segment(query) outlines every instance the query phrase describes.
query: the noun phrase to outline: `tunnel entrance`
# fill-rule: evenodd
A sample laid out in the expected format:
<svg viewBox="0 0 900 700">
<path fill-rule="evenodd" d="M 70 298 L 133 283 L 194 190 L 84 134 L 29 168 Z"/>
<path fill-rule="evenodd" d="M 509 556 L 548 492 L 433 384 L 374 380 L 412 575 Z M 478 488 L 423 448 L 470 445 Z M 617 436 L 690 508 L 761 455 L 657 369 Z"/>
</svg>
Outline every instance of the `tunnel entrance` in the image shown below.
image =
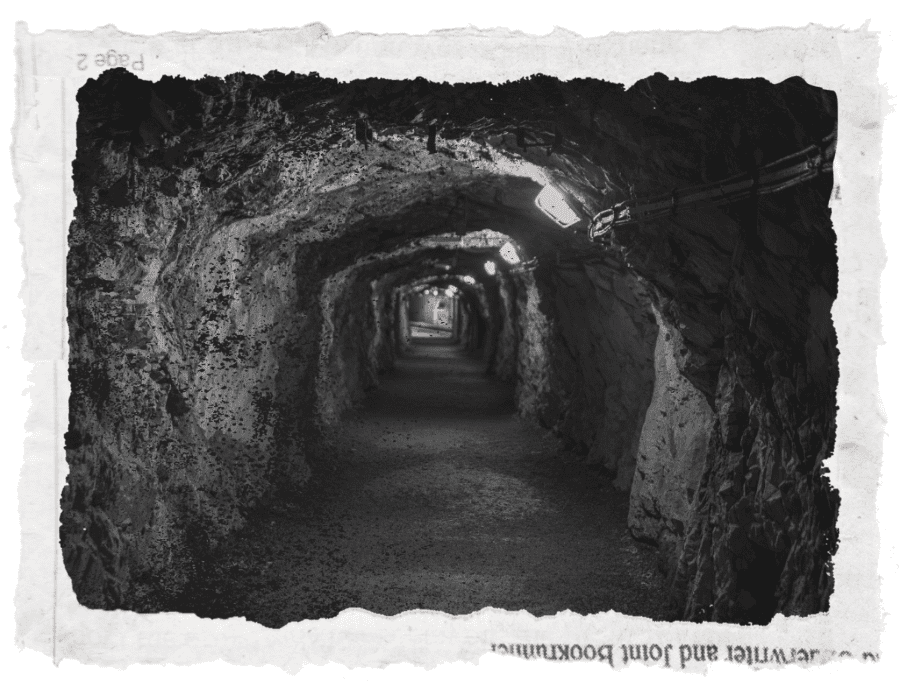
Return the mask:
<svg viewBox="0 0 900 700">
<path fill-rule="evenodd" d="M 411 295 L 408 307 L 409 324 L 412 339 L 423 338 L 442 338 L 454 341 L 458 340 L 458 308 L 457 288 L 451 285 L 444 289 L 430 287 Z"/>
<path fill-rule="evenodd" d="M 386 612 L 423 607 L 466 613 L 487 605 L 549 614 L 567 609 L 764 625 L 776 613 L 803 615 L 828 610 L 838 502 L 824 465 L 834 446 L 838 347 L 829 311 L 837 293 L 837 253 L 828 210 L 837 107 L 834 95 L 794 78 L 782 82 L 704 79 L 686 84 L 657 74 L 630 86 L 536 76 L 502 85 L 366 80 L 343 83 L 311 74 L 144 81 L 114 69 L 79 90 L 78 154 L 74 167 L 78 207 L 69 238 L 70 423 L 65 439 L 70 473 L 62 495 L 61 544 L 75 594 L 88 607 L 251 616 L 267 625 L 332 614 L 351 604 Z"/>
</svg>

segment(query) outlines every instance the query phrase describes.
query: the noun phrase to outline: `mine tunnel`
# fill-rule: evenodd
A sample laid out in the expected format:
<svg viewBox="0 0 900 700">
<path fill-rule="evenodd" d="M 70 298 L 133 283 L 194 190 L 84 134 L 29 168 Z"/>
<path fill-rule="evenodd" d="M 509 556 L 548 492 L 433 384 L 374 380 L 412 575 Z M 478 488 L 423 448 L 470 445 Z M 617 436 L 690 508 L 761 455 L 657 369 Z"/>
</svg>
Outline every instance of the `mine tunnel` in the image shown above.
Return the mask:
<svg viewBox="0 0 900 700">
<path fill-rule="evenodd" d="M 500 85 L 370 79 L 346 82 L 308 74 L 143 81 L 119 68 L 80 88 L 74 180 L 77 201 L 68 252 L 69 424 L 65 439 L 69 474 L 61 496 L 61 547 L 75 596 L 89 608 L 188 612 L 207 617 L 241 616 L 272 627 L 361 608 L 388 615 L 421 608 L 463 615 L 488 607 L 541 614 L 617 612 L 663 619 L 766 624 L 776 614 L 807 615 L 828 610 L 839 499 L 824 465 L 834 446 L 838 352 L 830 310 L 837 293 L 837 253 L 829 206 L 837 116 L 836 95 L 794 78 L 781 82 L 708 78 L 685 84 L 658 74 L 631 85 L 536 76 Z"/>
</svg>

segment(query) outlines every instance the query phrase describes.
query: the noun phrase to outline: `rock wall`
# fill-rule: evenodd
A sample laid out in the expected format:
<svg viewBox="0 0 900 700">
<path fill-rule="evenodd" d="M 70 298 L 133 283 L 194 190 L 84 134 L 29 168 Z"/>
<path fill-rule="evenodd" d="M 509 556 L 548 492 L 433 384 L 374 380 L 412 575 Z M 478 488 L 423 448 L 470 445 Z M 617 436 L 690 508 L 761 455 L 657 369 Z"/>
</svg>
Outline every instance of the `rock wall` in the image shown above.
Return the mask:
<svg viewBox="0 0 900 700">
<path fill-rule="evenodd" d="M 408 299 L 398 290 L 395 294 L 395 304 L 396 314 L 395 318 L 397 343 L 396 347 L 396 351 L 401 354 L 406 348 L 409 342 L 410 336 Z"/>
<path fill-rule="evenodd" d="M 172 604 L 188 580 L 195 562 L 226 532 L 241 525 L 245 512 L 278 482 L 302 483 L 308 475 L 302 447 L 312 402 L 303 398 L 305 360 L 316 350 L 305 338 L 316 322 L 315 313 L 302 312 L 295 271 L 302 266 L 294 250 L 266 236 L 264 232 L 242 224 L 215 228 L 200 206 L 189 212 L 151 192 L 142 193 L 141 205 L 106 209 L 106 225 L 129 233 L 119 240 L 73 224 L 70 236 L 70 326 L 72 341 L 70 423 L 66 441 L 70 472 L 63 495 L 64 558 L 80 600 L 87 605 L 130 604 L 146 607 Z"/>
<path fill-rule="evenodd" d="M 515 292 L 516 311 L 514 317 L 516 324 L 515 402 L 520 415 L 527 419 L 535 420 L 546 426 L 547 407 L 553 400 L 551 381 L 553 367 L 550 344 L 552 335 L 551 322 L 542 308 L 541 294 L 531 271 L 524 271 L 513 276 L 513 284 Z"/>
<path fill-rule="evenodd" d="M 631 493 L 628 520 L 629 529 L 637 539 L 655 544 L 660 548 L 660 563 L 666 573 L 673 573 L 682 550 L 686 530 L 705 463 L 715 416 L 706 399 L 678 370 L 678 359 L 686 352 L 679 331 L 667 323 L 654 308 L 659 330 L 655 350 L 655 380 L 652 399 L 642 427 Z"/>
<path fill-rule="evenodd" d="M 506 315 L 514 323 L 500 332 L 497 355 L 497 376 L 515 376 L 517 408 L 523 417 L 534 420 L 563 437 L 570 448 L 587 457 L 589 463 L 604 471 L 619 489 L 630 489 L 643 418 L 653 390 L 653 349 L 656 337 L 656 324 L 649 307 L 649 298 L 621 264 L 609 258 L 586 265 L 559 265 L 551 259 L 533 271 L 515 271 L 508 279 L 501 278 L 500 289 Z M 507 368 L 507 358 L 514 353 L 517 359 L 515 369 Z"/>
<path fill-rule="evenodd" d="M 706 462 L 689 519 L 673 583 L 673 613 L 686 619 L 767 623 L 776 612 L 798 615 L 826 610 L 832 586 L 830 559 L 837 545 L 837 493 L 830 487 L 825 462 L 833 447 L 836 414 L 837 344 L 829 311 L 836 292 L 835 238 L 827 215 L 831 181 L 818 181 L 730 210 L 683 221 L 682 226 L 648 225 L 616 235 L 633 266 L 657 288 L 662 316 L 682 333 L 684 354 L 678 360 L 679 369 L 714 407 L 713 424 Z"/>
<path fill-rule="evenodd" d="M 484 339 L 482 336 L 485 325 L 481 319 L 481 315 L 475 306 L 474 300 L 464 295 L 460 299 L 458 308 L 459 318 L 459 336 L 462 346 L 467 350 L 474 351 L 482 348 Z"/>
<path fill-rule="evenodd" d="M 489 371 L 503 381 L 516 381 L 517 362 L 519 341 L 523 330 L 516 299 L 517 287 L 509 276 L 501 273 L 498 277 L 495 292 L 488 301 L 491 321 L 485 351 L 488 362 Z"/>
<path fill-rule="evenodd" d="M 605 260 L 574 269 L 560 266 L 552 274 L 555 332 L 552 355 L 556 369 L 553 393 L 557 400 L 554 430 L 565 436 L 595 464 L 613 477 L 615 486 L 623 491 L 631 488 L 641 427 L 653 390 L 653 349 L 657 333 L 656 323 L 649 309 L 649 300 L 635 279 L 614 261 Z"/>
<path fill-rule="evenodd" d="M 373 326 L 373 330 L 369 355 L 369 364 L 373 369 L 373 378 L 377 385 L 377 374 L 390 370 L 394 365 L 396 354 L 400 345 L 396 332 L 397 327 L 394 288 L 385 284 L 383 280 L 373 280 L 370 284 L 370 309 Z"/>
</svg>

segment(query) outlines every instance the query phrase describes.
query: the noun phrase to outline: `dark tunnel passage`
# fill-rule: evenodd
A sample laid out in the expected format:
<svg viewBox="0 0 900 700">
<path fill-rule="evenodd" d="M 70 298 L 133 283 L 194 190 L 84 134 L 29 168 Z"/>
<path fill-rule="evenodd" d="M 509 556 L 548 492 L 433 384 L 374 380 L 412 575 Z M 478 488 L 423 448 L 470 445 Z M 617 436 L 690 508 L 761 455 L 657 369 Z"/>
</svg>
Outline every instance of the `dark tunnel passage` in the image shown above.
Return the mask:
<svg viewBox="0 0 900 700">
<path fill-rule="evenodd" d="M 449 338 L 444 330 L 422 327 L 359 411 L 341 421 L 340 432 L 329 441 L 301 495 L 272 502 L 203 571 L 183 608 L 210 617 L 242 616 L 276 628 L 292 620 L 332 616 L 349 607 L 390 615 L 417 608 L 465 614 L 487 607 L 528 611 L 539 616 L 569 609 L 583 614 L 606 609 L 658 618 L 666 614 L 662 579 L 649 546 L 637 544 L 626 531 L 627 498 L 546 433 L 537 433 L 517 419 L 511 385 L 486 375 L 482 355 Z"/>
<path fill-rule="evenodd" d="M 62 497 L 61 542 L 75 594 L 85 606 L 246 617 L 270 626 L 334 615 L 351 606 L 388 614 L 420 608 L 463 614 L 489 606 L 546 615 L 569 609 L 584 614 L 610 610 L 655 618 L 766 624 L 776 614 L 805 615 L 828 610 L 838 502 L 824 466 L 834 441 L 837 343 L 829 312 L 837 291 L 837 258 L 828 205 L 832 178 L 823 167 L 797 183 L 769 185 L 767 165 L 826 142 L 836 125 L 835 95 L 794 79 L 781 82 L 707 79 L 685 84 L 656 75 L 628 88 L 592 79 L 564 82 L 542 76 L 500 85 L 371 80 L 343 83 L 319 77 L 278 74 L 148 82 L 114 69 L 79 91 L 78 150 L 73 172 L 79 201 L 69 240 L 70 422 L 65 441 L 70 472 Z M 679 192 L 692 192 L 747 172 L 748 195 L 708 206 L 679 206 Z M 626 200 L 631 211 L 599 236 L 600 213 Z M 665 216 L 639 214 L 642 196 L 669 199 Z"/>
</svg>

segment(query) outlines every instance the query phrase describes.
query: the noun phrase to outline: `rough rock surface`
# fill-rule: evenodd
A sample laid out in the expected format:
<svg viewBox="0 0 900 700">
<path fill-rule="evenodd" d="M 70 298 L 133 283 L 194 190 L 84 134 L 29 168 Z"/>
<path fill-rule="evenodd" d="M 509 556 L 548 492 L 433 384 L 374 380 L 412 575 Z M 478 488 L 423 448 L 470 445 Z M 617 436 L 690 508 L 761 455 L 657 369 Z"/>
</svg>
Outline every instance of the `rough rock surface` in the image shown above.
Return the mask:
<svg viewBox="0 0 900 700">
<path fill-rule="evenodd" d="M 627 491 L 631 487 L 642 421 L 653 390 L 653 349 L 656 336 L 656 323 L 648 309 L 649 303 L 638 282 L 611 258 L 602 258 L 579 269 L 557 266 L 552 275 L 554 333 L 551 354 L 553 360 L 552 403 L 545 414 L 545 419 L 557 433 L 566 437 L 577 451 L 587 454 L 589 461 L 608 474 L 617 488 Z"/>
<path fill-rule="evenodd" d="M 516 383 L 519 410 L 553 428 L 628 488 L 652 386 L 656 324 L 648 306 L 652 299 L 666 326 L 679 329 L 686 354 L 676 357 L 679 371 L 714 408 L 706 464 L 692 505 L 671 591 L 679 617 L 764 623 L 776 611 L 800 615 L 827 609 L 837 504 L 823 465 L 834 439 L 837 348 L 829 311 L 837 290 L 835 241 L 828 217 L 829 178 L 750 202 L 619 229 L 609 250 L 598 252 L 583 233 L 589 215 L 625 198 L 715 180 L 788 155 L 824 138 L 835 124 L 834 96 L 793 79 L 781 83 L 706 79 L 687 84 L 653 75 L 628 89 L 592 79 L 563 82 L 542 75 L 500 86 L 369 80 L 344 84 L 314 75 L 233 76 L 195 81 L 167 78 L 152 84 L 115 69 L 79 90 L 78 149 L 73 171 L 78 202 L 69 240 L 70 422 L 65 441 L 70 472 L 62 497 L 61 535 L 65 562 L 80 602 L 93 607 L 168 609 L 180 599 L 199 557 L 244 523 L 251 509 L 286 490 L 301 488 L 310 477 L 319 431 L 353 405 L 404 346 L 389 339 L 392 328 L 402 336 L 402 298 L 389 291 L 465 267 L 478 282 L 466 291 L 484 326 L 480 339 L 493 372 Z M 477 245 L 394 254 L 424 238 L 488 229 L 510 236 L 530 265 L 486 278 Z M 576 228 L 556 228 L 533 204 L 545 180 L 560 188 L 583 221 Z M 427 147 L 427 126 L 439 126 L 437 144 Z"/>
<path fill-rule="evenodd" d="M 714 416 L 707 400 L 678 370 L 678 359 L 686 353 L 679 331 L 668 324 L 656 313 L 659 329 L 655 352 L 656 375 L 652 400 L 643 423 L 630 498 L 628 525 L 634 537 L 659 545 L 663 569 L 672 573 L 680 555 L 691 510 L 706 460 L 707 449 Z"/>
<path fill-rule="evenodd" d="M 830 486 L 824 462 L 833 449 L 836 410 L 837 346 L 829 311 L 837 289 L 834 233 L 828 219 L 829 182 L 817 182 L 759 200 L 727 217 L 720 213 L 683 219 L 677 226 L 652 224 L 616 237 L 636 269 L 658 287 L 663 318 L 681 331 L 687 351 L 679 365 L 713 405 L 714 419 L 706 462 L 690 517 L 673 585 L 673 603 L 681 618 L 766 623 L 774 613 L 803 614 L 825 610 L 832 587 L 830 559 L 837 545 L 837 494 Z"/>
</svg>

